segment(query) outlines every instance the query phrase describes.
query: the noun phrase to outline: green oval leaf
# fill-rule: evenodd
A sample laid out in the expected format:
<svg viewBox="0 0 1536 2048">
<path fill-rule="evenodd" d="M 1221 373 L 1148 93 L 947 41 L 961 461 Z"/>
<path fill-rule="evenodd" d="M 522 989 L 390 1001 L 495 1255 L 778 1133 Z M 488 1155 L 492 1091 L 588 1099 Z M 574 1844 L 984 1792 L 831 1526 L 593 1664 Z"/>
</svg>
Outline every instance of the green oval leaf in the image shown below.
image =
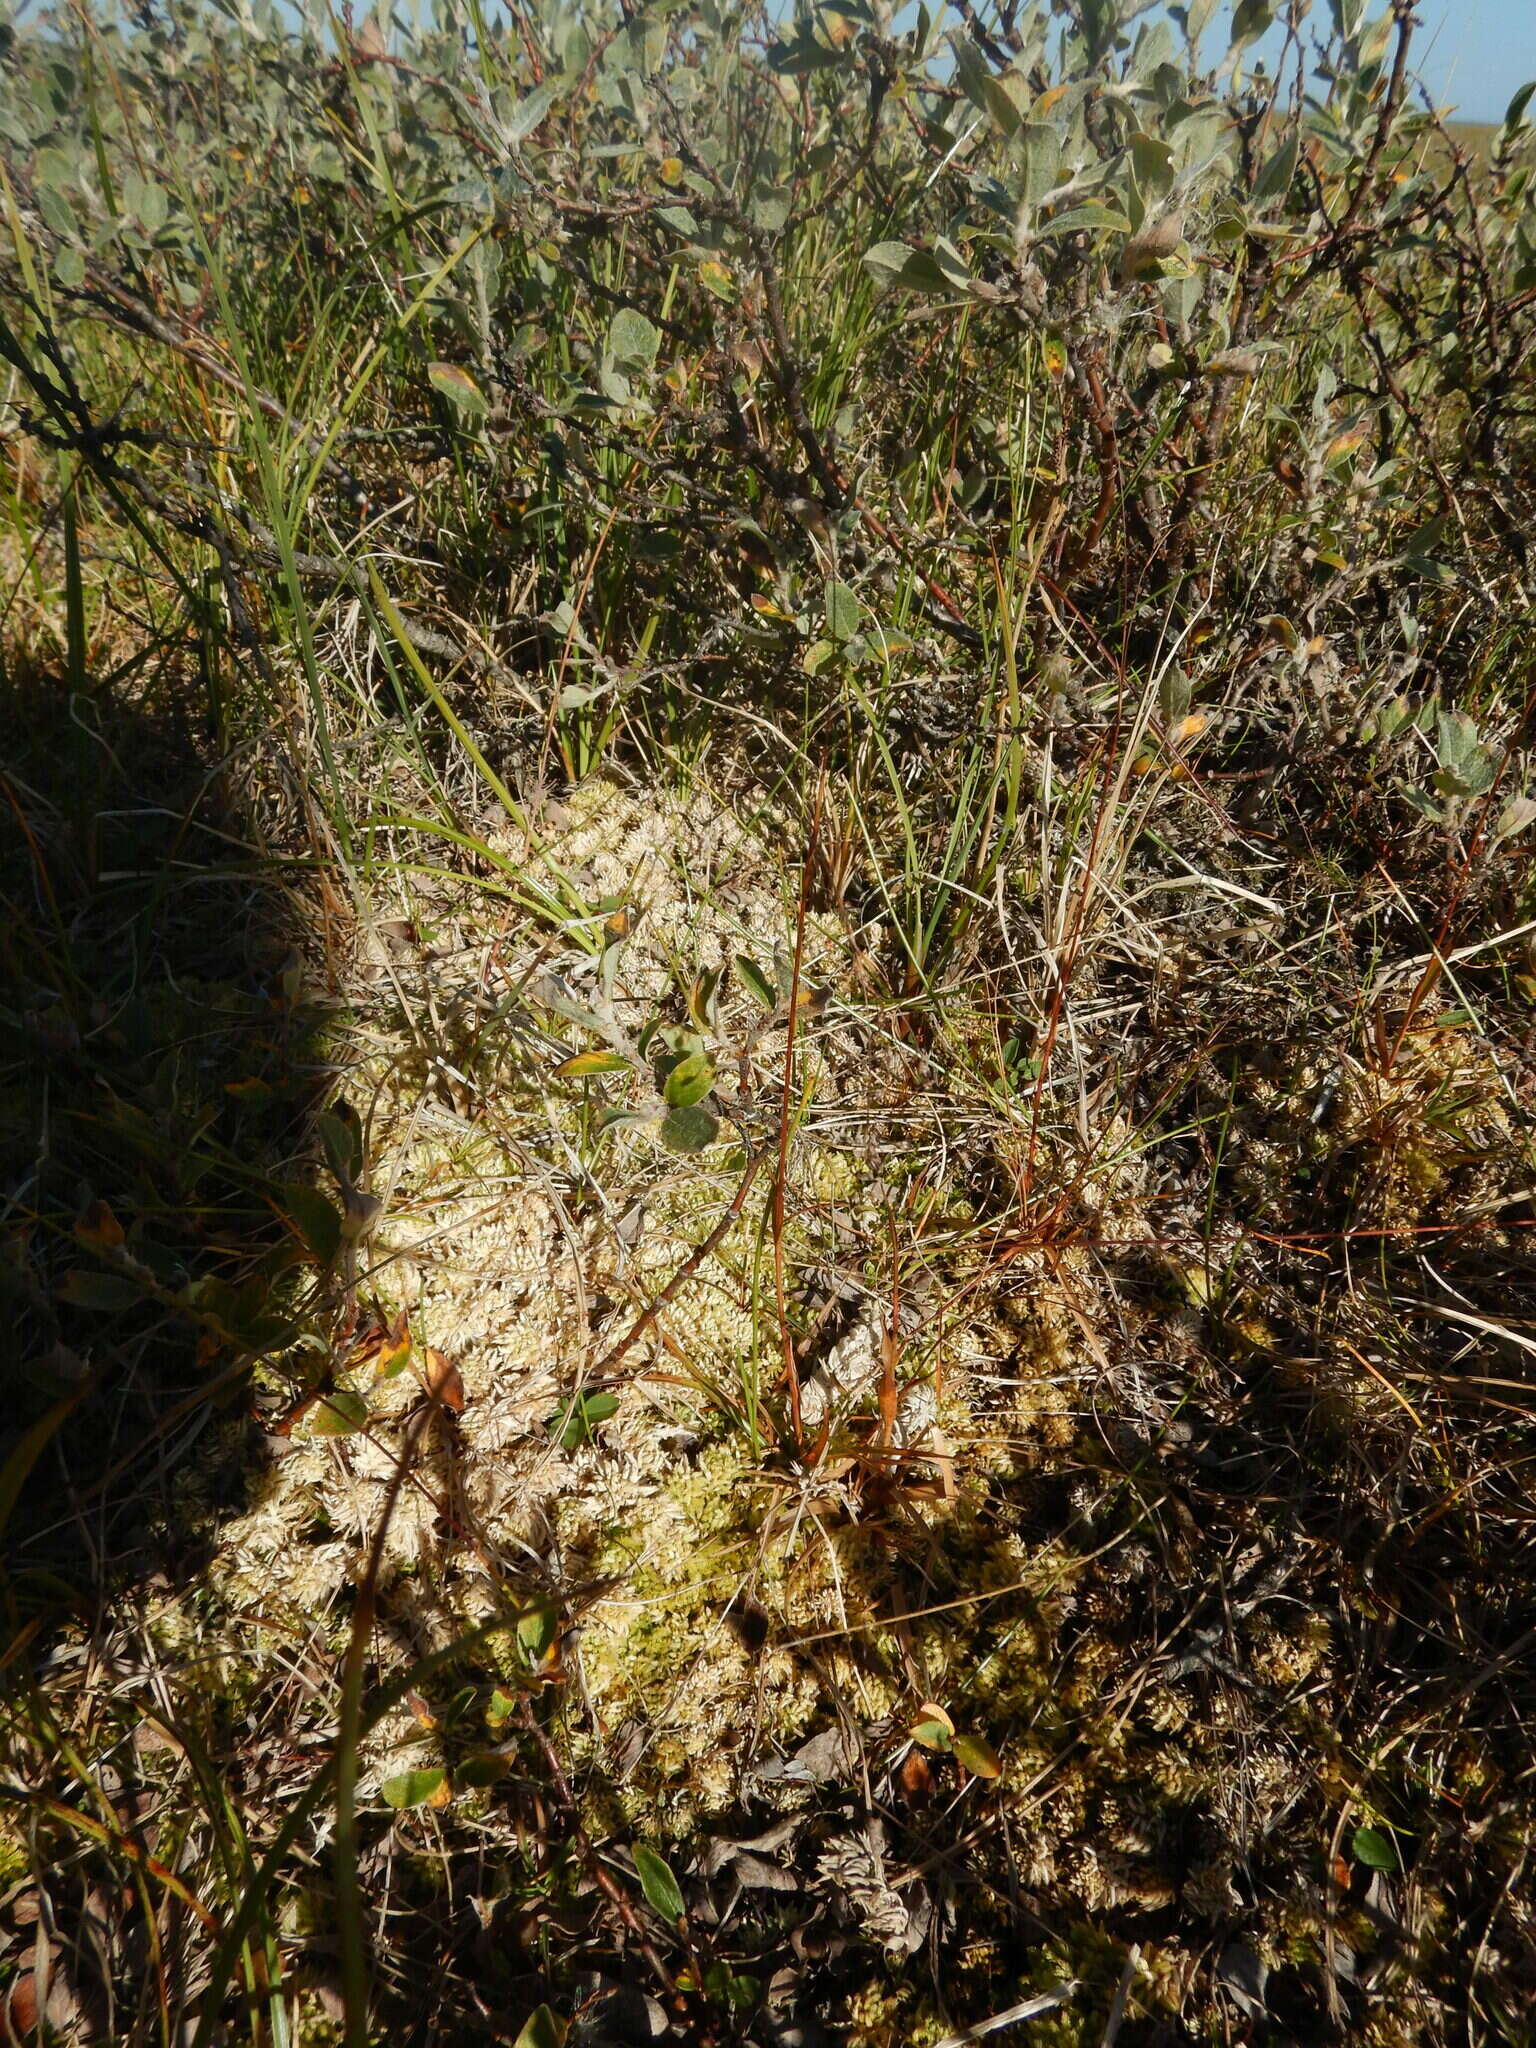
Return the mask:
<svg viewBox="0 0 1536 2048">
<path fill-rule="evenodd" d="M 1293 130 L 1261 167 L 1255 182 L 1252 198 L 1254 204 L 1261 207 L 1284 200 L 1294 179 L 1300 155 L 1300 135 L 1298 130 Z"/>
<path fill-rule="evenodd" d="M 70 240 L 78 235 L 78 229 L 73 212 L 67 199 L 53 186 L 37 182 L 34 189 L 35 203 L 46 224 L 59 236 Z"/>
<path fill-rule="evenodd" d="M 73 159 L 63 151 L 52 147 L 43 147 L 38 150 L 32 167 L 35 190 L 60 190 L 78 183 L 77 167 Z"/>
<path fill-rule="evenodd" d="M 64 1273 L 55 1290 L 57 1298 L 71 1306 L 106 1313 L 117 1312 L 135 1305 L 143 1299 L 143 1291 L 135 1281 L 121 1275 L 79 1269 Z"/>
<path fill-rule="evenodd" d="M 144 178 L 134 171 L 129 171 L 123 179 L 121 195 L 124 208 L 149 235 L 153 236 L 165 225 L 169 214 L 169 204 L 166 192 L 162 187 Z"/>
<path fill-rule="evenodd" d="M 908 261 L 914 253 L 912 246 L 904 241 L 885 241 L 874 245 L 865 252 L 861 260 L 879 285 L 887 287 L 897 282 Z"/>
<path fill-rule="evenodd" d="M 663 1121 L 660 1134 L 664 1143 L 672 1150 L 686 1154 L 700 1152 L 714 1142 L 719 1133 L 719 1120 L 701 1106 L 689 1105 L 672 1108 Z"/>
<path fill-rule="evenodd" d="M 737 953 L 734 962 L 738 980 L 763 1010 L 771 1012 L 775 1007 L 777 998 L 765 974 L 749 956 Z"/>
<path fill-rule="evenodd" d="M 826 624 L 830 635 L 835 641 L 846 642 L 858 631 L 861 615 L 861 606 L 856 593 L 845 583 L 832 579 L 826 583 L 824 595 Z"/>
<path fill-rule="evenodd" d="M 953 1752 L 958 1760 L 973 1776 L 986 1780 L 994 1780 L 1002 1776 L 1002 1764 L 995 1751 L 985 1739 L 975 1734 L 963 1733 L 953 1737 Z"/>
<path fill-rule="evenodd" d="M 332 1173 L 339 1182 L 355 1181 L 360 1177 L 363 1163 L 363 1149 L 360 1125 L 353 1111 L 339 1103 L 335 1108 L 317 1113 L 314 1119 L 314 1126 Z"/>
<path fill-rule="evenodd" d="M 530 2015 L 517 2036 L 514 2048 L 562 2048 L 568 2031 L 568 2022 L 557 2015 L 546 2004 L 541 2004 Z"/>
<path fill-rule="evenodd" d="M 655 1122 L 655 1110 L 638 1110 L 615 1107 L 602 1112 L 597 1128 L 601 1134 L 618 1129 L 649 1126 Z"/>
<path fill-rule="evenodd" d="M 483 1789 L 499 1781 L 511 1767 L 511 1758 L 494 1751 L 474 1754 L 460 1762 L 456 1769 L 456 1783 L 460 1789 Z"/>
<path fill-rule="evenodd" d="M 553 1433 L 557 1434 L 563 1449 L 571 1451 L 588 1441 L 597 1425 L 615 1413 L 619 1405 L 618 1395 L 605 1391 L 578 1395 L 567 1409 L 559 1412 L 550 1424 Z"/>
<path fill-rule="evenodd" d="M 380 1787 L 380 1795 L 388 1805 L 398 1810 L 402 1810 L 426 1804 L 446 1784 L 447 1772 L 443 1767 L 431 1767 L 402 1773 L 385 1780 Z"/>
<path fill-rule="evenodd" d="M 330 1265 L 338 1255 L 341 1241 L 341 1216 L 334 1204 L 317 1190 L 299 1183 L 278 1183 L 273 1190 L 273 1200 L 281 1215 L 291 1223 L 308 1251 L 322 1265 Z"/>
<path fill-rule="evenodd" d="M 643 1844 L 637 1844 L 633 1850 L 633 1857 L 642 1888 L 648 1902 L 659 1916 L 674 1924 L 683 1917 L 685 1909 L 681 1890 L 667 1862 L 654 1850 Z"/>
<path fill-rule="evenodd" d="M 963 289 L 969 281 L 969 272 L 950 244 L 942 244 L 943 254 L 901 243 L 879 243 L 865 253 L 862 261 L 882 290 L 896 287 L 920 293 L 946 295 L 957 289 Z"/>
<path fill-rule="evenodd" d="M 654 367 L 661 340 L 661 333 L 643 313 L 631 308 L 623 308 L 613 316 L 608 333 L 608 351 L 616 367 L 626 372 L 644 372 Z"/>
<path fill-rule="evenodd" d="M 559 1609 L 552 1600 L 535 1602 L 519 1616 L 515 1632 L 519 1646 L 534 1665 L 544 1662 L 559 1638 Z M 613 1405 L 617 1406 L 616 1397 L 608 1396 Z M 604 1396 L 592 1396 L 593 1401 L 602 1400 Z"/>
<path fill-rule="evenodd" d="M 680 1059 L 667 1075 L 663 1089 L 665 1101 L 673 1108 L 687 1108 L 702 1101 L 714 1085 L 715 1073 L 713 1062 L 705 1052 L 695 1052 Z"/>
<path fill-rule="evenodd" d="M 326 1438 L 339 1437 L 354 1433 L 367 1425 L 370 1413 L 368 1402 L 361 1392 L 350 1389 L 338 1389 L 319 1398 L 306 1413 L 303 1432 L 308 1436 Z"/>
<path fill-rule="evenodd" d="M 1388 1835 L 1376 1828 L 1364 1827 L 1355 1831 L 1352 1841 L 1352 1852 L 1356 1862 L 1369 1869 L 1381 1871 L 1395 1871 L 1401 1867 L 1395 1845 Z"/>
<path fill-rule="evenodd" d="M 735 302 L 738 292 L 737 282 L 731 271 L 722 262 L 711 258 L 701 263 L 698 274 L 700 282 L 716 297 L 727 303 Z"/>
<path fill-rule="evenodd" d="M 446 397 L 465 415 L 476 421 L 483 419 L 489 411 L 489 402 L 473 378 L 459 366 L 443 362 L 435 362 L 428 365 L 428 375 L 433 387 Z"/>
</svg>

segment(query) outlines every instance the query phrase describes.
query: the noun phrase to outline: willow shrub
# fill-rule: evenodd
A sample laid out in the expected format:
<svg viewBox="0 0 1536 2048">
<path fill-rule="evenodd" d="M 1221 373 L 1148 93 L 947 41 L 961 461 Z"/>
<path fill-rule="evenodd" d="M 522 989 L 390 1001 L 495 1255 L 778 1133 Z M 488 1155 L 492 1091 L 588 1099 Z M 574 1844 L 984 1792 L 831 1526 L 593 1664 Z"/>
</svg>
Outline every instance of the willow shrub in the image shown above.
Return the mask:
<svg viewBox="0 0 1536 2048">
<path fill-rule="evenodd" d="M 1527 86 L 1475 167 L 1413 82 L 1411 8 L 1242 0 L 1225 50 L 1210 43 L 1213 0 L 1152 16 L 1135 0 L 963 9 L 963 29 L 854 0 L 782 14 L 715 6 L 539 4 L 493 23 L 472 0 L 440 0 L 427 24 L 176 2 L 124 12 L 61 10 L 7 30 L 0 103 L 6 162 L 5 343 L 26 425 L 147 520 L 260 562 L 272 536 L 272 477 L 257 485 L 264 435 L 307 573 L 343 572 L 360 518 L 444 598 L 513 585 L 528 595 L 533 656 L 555 643 L 598 661 L 682 658 L 722 645 L 813 676 L 933 638 L 979 647 L 1002 560 L 1022 562 L 1036 658 L 1069 628 L 1123 650 L 1214 613 L 1262 620 L 1288 646 L 1371 603 L 1395 645 L 1520 579 L 1530 524 L 1530 328 L 1536 285 Z M 1277 68 L 1250 63 L 1251 46 L 1278 13 L 1287 32 Z"/>
</svg>

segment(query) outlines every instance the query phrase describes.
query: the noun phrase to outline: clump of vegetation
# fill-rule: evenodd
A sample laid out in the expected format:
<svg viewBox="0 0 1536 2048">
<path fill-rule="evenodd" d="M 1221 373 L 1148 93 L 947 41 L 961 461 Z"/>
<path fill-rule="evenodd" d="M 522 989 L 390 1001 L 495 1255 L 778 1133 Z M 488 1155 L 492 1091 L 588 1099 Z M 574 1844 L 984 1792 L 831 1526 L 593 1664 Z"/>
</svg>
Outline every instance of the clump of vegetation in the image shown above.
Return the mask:
<svg viewBox="0 0 1536 2048">
<path fill-rule="evenodd" d="M 0 1668 L 0 2035 L 19 2042 L 750 2041 L 940 2042 L 1028 2020 L 1036 2039 L 1505 2040 L 1531 2004 L 1530 1360 L 1536 1355 L 1531 533 L 1536 527 L 1536 138 L 1527 86 L 1473 149 L 1415 83 L 1411 6 L 1068 0 L 897 12 L 883 3 L 438 6 L 429 22 L 227 0 L 33 11 L 0 27 L 0 348 L 6 440 L 0 840 L 0 1262 L 19 1364 L 0 1460 L 9 1646 Z"/>
</svg>

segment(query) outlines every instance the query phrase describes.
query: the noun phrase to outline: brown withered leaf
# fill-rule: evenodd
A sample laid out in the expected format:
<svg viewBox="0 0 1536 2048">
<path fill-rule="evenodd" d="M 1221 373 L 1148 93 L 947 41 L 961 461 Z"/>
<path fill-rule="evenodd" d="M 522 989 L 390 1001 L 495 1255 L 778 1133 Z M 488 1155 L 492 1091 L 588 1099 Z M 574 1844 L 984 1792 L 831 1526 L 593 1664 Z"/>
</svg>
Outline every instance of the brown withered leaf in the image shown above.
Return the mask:
<svg viewBox="0 0 1536 2048">
<path fill-rule="evenodd" d="M 424 1387 L 432 1398 L 454 1415 L 462 1414 L 465 1404 L 465 1392 L 459 1368 L 447 1355 L 433 1347 L 427 1346 L 418 1366 Z"/>
<path fill-rule="evenodd" d="M 1156 270 L 1160 262 L 1175 252 L 1183 237 L 1184 222 L 1182 212 L 1174 211 L 1149 224 L 1144 224 L 1140 230 L 1128 240 L 1122 252 L 1120 272 L 1122 282 L 1144 277 Z"/>
<path fill-rule="evenodd" d="M 40 2015 L 36 1974 L 28 1968 L 14 1978 L 5 1995 L 3 2011 L 6 2037 L 19 2043 L 33 2038 L 37 2031 Z"/>
<path fill-rule="evenodd" d="M 371 11 L 356 34 L 354 42 L 355 53 L 360 60 L 379 60 L 387 55 L 387 47 L 385 37 L 376 13 Z"/>
<path fill-rule="evenodd" d="M 942 1496 L 945 1501 L 952 1503 L 956 1500 L 958 1491 L 955 1473 L 955 1457 L 953 1447 L 946 1435 L 936 1427 L 931 1431 L 927 1453 L 938 1474 Z"/>
<path fill-rule="evenodd" d="M 318 1394 L 309 1393 L 291 1403 L 265 1424 L 268 1434 L 284 1438 L 291 1436 L 295 1428 L 316 1404 L 320 1398 Z"/>
<path fill-rule="evenodd" d="M 925 1805 L 933 1793 L 933 1773 L 922 1751 L 914 1746 L 908 1751 L 900 1770 L 900 1781 L 903 1794 L 912 1806 Z"/>
<path fill-rule="evenodd" d="M 896 1366 L 899 1354 L 899 1342 L 893 1329 L 888 1323 L 881 1335 L 880 1354 L 881 1375 L 878 1396 L 880 1422 L 878 1443 L 882 1449 L 891 1444 L 894 1438 L 898 1414 L 899 1396 L 896 1378 Z"/>
</svg>

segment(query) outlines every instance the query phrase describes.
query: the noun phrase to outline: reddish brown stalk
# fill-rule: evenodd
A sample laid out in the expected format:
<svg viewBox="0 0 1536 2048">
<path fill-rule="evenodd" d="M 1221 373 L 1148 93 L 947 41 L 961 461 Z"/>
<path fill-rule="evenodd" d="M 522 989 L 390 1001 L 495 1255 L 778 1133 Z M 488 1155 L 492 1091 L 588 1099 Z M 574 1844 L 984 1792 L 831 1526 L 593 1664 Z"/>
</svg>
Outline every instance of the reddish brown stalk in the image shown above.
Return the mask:
<svg viewBox="0 0 1536 2048">
<path fill-rule="evenodd" d="M 612 1904 L 645 1957 L 659 1983 L 670 1996 L 676 1996 L 678 1986 L 644 1928 L 631 1899 L 602 1860 L 580 1821 L 578 1807 L 553 1745 L 525 1697 L 519 1700 L 519 1715 L 525 1732 L 540 1750 L 550 1777 L 550 1782 L 570 1828 L 570 1843 L 587 1874 Z"/>
<path fill-rule="evenodd" d="M 752 1152 L 731 1202 L 713 1229 L 688 1256 L 672 1278 L 619 1341 L 597 1362 L 592 1375 L 582 1380 L 583 1391 L 592 1391 L 617 1384 L 613 1371 L 643 1334 L 649 1330 L 664 1307 L 670 1304 L 687 1281 L 718 1246 L 742 1212 L 748 1194 L 768 1153 L 765 1146 Z"/>
<path fill-rule="evenodd" d="M 1087 531 L 1070 550 L 1069 566 L 1075 570 L 1090 558 L 1101 537 L 1118 494 L 1120 471 L 1117 430 L 1105 397 L 1096 361 L 1090 358 L 1083 363 L 1083 376 L 1089 396 L 1089 415 L 1098 444 L 1101 478 L 1099 497 Z"/>
</svg>

